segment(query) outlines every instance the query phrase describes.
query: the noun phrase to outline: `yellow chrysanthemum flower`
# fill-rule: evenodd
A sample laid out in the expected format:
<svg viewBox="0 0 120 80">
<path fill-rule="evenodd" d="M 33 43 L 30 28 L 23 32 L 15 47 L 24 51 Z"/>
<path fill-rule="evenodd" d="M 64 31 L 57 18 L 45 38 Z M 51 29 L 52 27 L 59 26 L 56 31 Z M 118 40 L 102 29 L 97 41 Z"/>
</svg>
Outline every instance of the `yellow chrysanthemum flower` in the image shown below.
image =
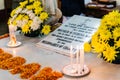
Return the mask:
<svg viewBox="0 0 120 80">
<path fill-rule="evenodd" d="M 19 3 L 21 7 L 25 7 L 25 5 L 29 2 L 27 1 L 23 1 L 25 2 L 21 2 Z"/>
<path fill-rule="evenodd" d="M 12 23 L 15 27 L 17 24 L 15 19 Z"/>
<path fill-rule="evenodd" d="M 39 7 L 41 4 L 41 2 L 39 1 L 35 1 L 33 4 L 34 7 Z"/>
<path fill-rule="evenodd" d="M 21 19 L 25 16 L 23 14 L 19 14 L 21 15 L 17 15 L 19 16 L 15 19 L 18 20 L 23 20 Z"/>
<path fill-rule="evenodd" d="M 13 9 L 10 15 L 12 18 L 15 14 L 16 12 L 15 8 L 14 11 Z"/>
<path fill-rule="evenodd" d="M 30 25 L 26 24 L 22 27 L 22 31 L 25 35 L 26 34 L 30 32 L 29 27 L 29 26 Z"/>
<path fill-rule="evenodd" d="M 27 8 L 26 9 L 30 10 L 34 9 L 34 6 L 33 5 L 29 5 L 25 7 Z"/>
<path fill-rule="evenodd" d="M 92 37 L 91 42 L 88 44 L 90 44 L 92 48 L 92 52 L 93 51 L 96 53 L 98 53 L 98 56 L 103 56 L 103 57 L 107 62 L 111 62 L 115 60 L 116 59 L 118 55 L 116 54 L 120 54 L 120 15 L 119 11 L 113 11 L 109 13 L 110 14 L 105 15 L 101 21 L 101 23 L 98 29 L 94 34 Z M 88 48 L 86 47 L 85 47 L 86 49 Z"/>
<path fill-rule="evenodd" d="M 40 19 L 43 20 L 47 19 L 48 18 L 48 14 L 46 12 L 42 12 L 40 15 Z"/>
<path fill-rule="evenodd" d="M 115 26 L 119 24 L 120 24 L 120 15 L 119 11 L 115 10 L 117 11 L 113 11 L 103 17 L 102 22 L 102 24 L 111 25 L 109 27 Z"/>
<path fill-rule="evenodd" d="M 7 24 L 10 25 L 11 23 L 11 18 L 9 18 Z"/>
<path fill-rule="evenodd" d="M 107 60 L 105 61 L 112 62 L 114 59 L 115 61 L 115 57 L 118 55 L 116 55 L 116 51 L 114 47 L 106 47 L 106 49 L 107 50 L 103 51 L 103 57 Z"/>
<path fill-rule="evenodd" d="M 119 37 L 120 37 L 120 27 L 116 27 L 113 32 L 113 36 L 115 40 Z M 120 25 L 119 24 L 119 26 L 120 26 Z"/>
<path fill-rule="evenodd" d="M 28 15 L 24 15 L 24 18 L 28 20 L 29 20 L 29 16 Z"/>
<path fill-rule="evenodd" d="M 36 0 L 29 0 L 30 1 L 28 2 L 32 2 Z M 28 0 L 25 0 L 27 1 L 28 1 Z"/>
<path fill-rule="evenodd" d="M 51 31 L 50 27 L 52 26 L 46 25 L 44 27 L 43 25 L 42 33 L 46 35 Z"/>
<path fill-rule="evenodd" d="M 91 44 L 93 47 L 96 46 L 97 42 L 98 44 L 99 39 L 98 34 L 100 34 L 96 32 L 92 37 L 91 42 Z"/>
<path fill-rule="evenodd" d="M 30 33 L 29 34 L 35 31 L 38 35 L 43 33 L 43 34 L 47 35 L 51 30 L 50 31 L 50 26 L 45 23 L 47 20 L 49 16 L 47 12 L 45 12 L 43 6 L 41 2 L 41 0 L 26 0 L 24 1 L 19 3 L 20 5 L 15 9 L 11 12 L 10 17 L 8 21 L 8 24 L 13 24 L 16 28 L 17 26 L 18 30 L 22 30 L 20 31 L 24 34 Z"/>
<path fill-rule="evenodd" d="M 43 10 L 43 8 L 41 7 L 37 8 L 34 9 L 36 10 L 34 10 L 36 15 L 40 14 Z"/>
<path fill-rule="evenodd" d="M 33 21 L 34 20 L 29 20 L 28 22 L 28 26 L 32 26 L 31 25 Z"/>
<path fill-rule="evenodd" d="M 90 52 L 91 50 L 91 46 L 87 41 L 84 45 L 84 51 L 86 52 Z"/>
<path fill-rule="evenodd" d="M 104 40 L 107 40 L 112 37 L 111 32 L 107 30 L 102 30 L 100 33 L 100 38 Z"/>
<path fill-rule="evenodd" d="M 96 53 L 101 53 L 103 51 L 104 47 L 104 45 L 103 47 L 100 43 L 96 43 L 96 47 L 95 45 L 93 51 Z"/>
<path fill-rule="evenodd" d="M 120 38 L 117 42 L 116 40 L 115 43 L 116 48 L 119 48 L 120 46 Z"/>
</svg>

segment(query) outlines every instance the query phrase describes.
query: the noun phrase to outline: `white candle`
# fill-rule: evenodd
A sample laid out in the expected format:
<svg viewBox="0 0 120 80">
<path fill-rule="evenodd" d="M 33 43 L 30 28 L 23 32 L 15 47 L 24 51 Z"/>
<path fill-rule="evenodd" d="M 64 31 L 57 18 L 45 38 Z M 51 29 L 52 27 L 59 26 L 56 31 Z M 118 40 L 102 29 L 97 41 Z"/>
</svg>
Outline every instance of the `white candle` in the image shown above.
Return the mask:
<svg viewBox="0 0 120 80">
<path fill-rule="evenodd" d="M 15 26 L 11 24 L 9 26 L 9 31 L 10 39 L 10 43 L 11 45 L 15 45 L 16 43 L 16 37 L 14 31 L 15 33 Z"/>
<path fill-rule="evenodd" d="M 73 64 L 73 56 L 72 49 L 73 49 L 71 45 L 70 50 L 70 62 L 72 66 Z"/>
<path fill-rule="evenodd" d="M 77 72 L 75 65 L 74 67 L 73 58 L 73 47 L 71 45 L 70 50 L 70 62 L 71 60 L 70 64 L 71 62 L 70 66 L 71 64 L 71 71 L 69 72 L 73 74 Z"/>
<path fill-rule="evenodd" d="M 76 58 L 76 68 L 78 73 L 80 73 L 80 69 L 79 62 L 79 47 L 77 45 L 77 49 Z"/>
<path fill-rule="evenodd" d="M 82 72 L 84 68 L 84 48 L 82 46 L 80 49 L 80 72 Z"/>
<path fill-rule="evenodd" d="M 78 66 L 79 60 L 79 49 L 77 45 L 77 49 L 76 58 L 76 63 Z"/>
</svg>

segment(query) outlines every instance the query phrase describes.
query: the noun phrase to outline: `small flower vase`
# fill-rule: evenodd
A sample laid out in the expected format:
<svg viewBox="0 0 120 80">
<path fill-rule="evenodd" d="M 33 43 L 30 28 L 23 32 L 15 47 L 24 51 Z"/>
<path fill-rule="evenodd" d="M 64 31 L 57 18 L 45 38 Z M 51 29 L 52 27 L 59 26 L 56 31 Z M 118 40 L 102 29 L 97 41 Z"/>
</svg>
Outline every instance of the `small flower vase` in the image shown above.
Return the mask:
<svg viewBox="0 0 120 80">
<path fill-rule="evenodd" d="M 39 29 L 34 31 L 31 30 L 30 33 L 25 33 L 24 35 L 28 37 L 35 37 L 39 36 L 40 32 Z"/>
</svg>

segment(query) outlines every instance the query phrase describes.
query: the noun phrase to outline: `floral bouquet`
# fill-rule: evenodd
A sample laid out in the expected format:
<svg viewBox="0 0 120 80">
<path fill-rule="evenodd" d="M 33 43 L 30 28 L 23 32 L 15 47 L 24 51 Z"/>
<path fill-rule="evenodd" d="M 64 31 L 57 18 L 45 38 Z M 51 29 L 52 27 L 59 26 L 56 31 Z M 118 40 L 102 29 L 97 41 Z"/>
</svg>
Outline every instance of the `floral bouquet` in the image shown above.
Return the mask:
<svg viewBox="0 0 120 80">
<path fill-rule="evenodd" d="M 86 42 L 84 45 L 85 49 L 86 52 L 90 52 L 91 51 L 99 54 L 99 56 L 103 58 L 105 61 L 113 63 L 120 63 L 120 15 L 119 11 L 115 10 L 117 11 L 113 11 L 106 15 L 105 15 L 101 21 L 101 23 L 97 31 L 97 32 L 94 33 L 90 42 Z"/>
<path fill-rule="evenodd" d="M 40 35 L 38 34 L 43 34 L 47 35 L 51 30 L 51 26 L 47 24 L 45 24 L 45 23 L 49 17 L 49 14 L 48 13 L 44 11 L 42 4 L 40 1 L 41 0 L 26 0 L 22 2 L 20 2 L 20 5 L 15 9 L 11 12 L 10 17 L 8 21 L 8 24 L 12 24 L 17 28 L 15 29 L 21 30 L 22 33 L 26 35 L 27 34 L 33 33 L 36 34 Z M 33 34 L 32 36 L 34 36 Z"/>
</svg>

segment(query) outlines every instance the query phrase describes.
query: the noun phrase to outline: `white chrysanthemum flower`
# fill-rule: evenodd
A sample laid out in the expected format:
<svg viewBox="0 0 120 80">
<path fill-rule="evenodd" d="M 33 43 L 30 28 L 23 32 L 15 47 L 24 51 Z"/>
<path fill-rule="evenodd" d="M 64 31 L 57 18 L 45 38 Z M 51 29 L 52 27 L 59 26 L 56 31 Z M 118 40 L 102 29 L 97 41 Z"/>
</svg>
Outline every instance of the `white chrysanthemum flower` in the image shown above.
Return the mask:
<svg viewBox="0 0 120 80">
<path fill-rule="evenodd" d="M 29 4 L 25 2 L 27 1 L 26 0 L 22 2 L 24 3 L 22 4 L 18 7 L 12 11 L 11 16 L 9 19 L 8 24 L 13 24 L 17 28 L 21 29 L 21 31 L 25 34 L 31 32 L 29 31 L 34 31 L 40 29 L 38 30 L 42 30 L 43 27 L 40 26 L 43 25 L 41 26 L 45 25 L 44 21 L 48 18 L 47 16 L 45 20 L 41 20 L 40 16 L 43 11 L 44 13 L 44 10 L 40 10 L 44 7 L 41 5 L 40 6 L 41 2 L 40 1 L 32 0 L 32 3 L 31 0 Z M 40 5 L 38 6 L 33 6 L 35 5 Z"/>
<path fill-rule="evenodd" d="M 21 12 L 22 10 L 22 8 L 18 8 L 16 11 L 17 14 Z"/>
<path fill-rule="evenodd" d="M 40 19 L 39 18 L 38 24 L 40 24 L 44 22 Z"/>
<path fill-rule="evenodd" d="M 32 10 L 28 10 L 26 13 L 29 15 L 30 13 L 34 13 L 33 12 Z"/>
<path fill-rule="evenodd" d="M 29 15 L 30 19 L 32 19 L 36 16 L 35 15 L 34 13 L 30 13 Z"/>
<path fill-rule="evenodd" d="M 40 26 L 39 24 L 33 23 L 31 25 L 31 29 L 34 31 L 38 29 Z"/>
<path fill-rule="evenodd" d="M 24 23 L 22 24 L 27 24 L 28 22 L 27 18 L 26 20 L 25 18 L 22 22 Z"/>
<path fill-rule="evenodd" d="M 21 13 L 27 13 L 28 11 L 28 9 L 23 9 Z"/>
<path fill-rule="evenodd" d="M 19 25 L 19 27 L 22 26 L 22 21 L 21 20 L 17 20 L 16 22 L 18 27 Z"/>
<path fill-rule="evenodd" d="M 14 21 L 17 16 L 17 15 L 16 13 L 13 17 L 13 18 L 10 19 L 10 23 Z"/>
<path fill-rule="evenodd" d="M 38 17 L 34 17 L 33 21 L 36 23 L 40 23 L 40 19 Z"/>
</svg>

